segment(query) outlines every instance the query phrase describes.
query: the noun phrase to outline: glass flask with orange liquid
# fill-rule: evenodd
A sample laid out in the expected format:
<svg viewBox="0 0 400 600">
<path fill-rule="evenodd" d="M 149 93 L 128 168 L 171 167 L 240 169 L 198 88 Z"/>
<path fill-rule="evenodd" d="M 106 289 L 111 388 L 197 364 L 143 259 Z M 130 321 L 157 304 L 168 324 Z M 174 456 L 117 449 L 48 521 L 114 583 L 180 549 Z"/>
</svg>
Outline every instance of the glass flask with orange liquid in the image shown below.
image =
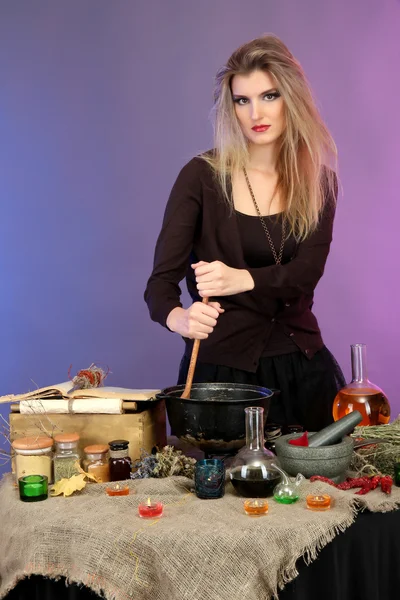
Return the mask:
<svg viewBox="0 0 400 600">
<path fill-rule="evenodd" d="M 364 426 L 385 424 L 389 423 L 390 417 L 390 406 L 387 398 L 383 391 L 377 386 L 370 382 L 367 376 L 366 357 L 366 344 L 356 344 L 351 346 L 352 377 L 352 381 L 338 392 L 333 403 L 333 415 L 335 422 L 352 411 L 357 410 L 362 414 L 363 419 L 360 425 Z"/>
</svg>

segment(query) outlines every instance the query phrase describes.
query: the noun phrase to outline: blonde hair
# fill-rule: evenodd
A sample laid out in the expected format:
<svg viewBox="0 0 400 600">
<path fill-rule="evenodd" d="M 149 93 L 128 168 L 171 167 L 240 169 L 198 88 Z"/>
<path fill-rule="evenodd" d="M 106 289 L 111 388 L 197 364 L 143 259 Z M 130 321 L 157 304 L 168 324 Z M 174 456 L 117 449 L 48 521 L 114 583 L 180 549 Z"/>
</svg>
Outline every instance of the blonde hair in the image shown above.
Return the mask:
<svg viewBox="0 0 400 600">
<path fill-rule="evenodd" d="M 277 165 L 279 190 L 284 203 L 284 215 L 288 225 L 288 235 L 293 234 L 298 241 L 305 239 L 317 226 L 321 212 L 327 198 L 335 199 L 337 190 L 337 151 L 335 143 L 320 115 L 313 98 L 311 90 L 301 66 L 281 40 L 274 35 L 265 35 L 240 46 L 217 73 L 215 84 L 214 103 L 214 153 L 202 155 L 213 169 L 227 201 L 233 206 L 233 201 L 229 191 L 230 176 L 247 165 L 249 156 L 247 140 L 241 130 L 235 111 L 231 88 L 231 80 L 235 74 L 248 74 L 256 70 L 266 71 L 276 82 L 277 88 L 284 101 L 286 126 L 280 141 Z"/>
</svg>

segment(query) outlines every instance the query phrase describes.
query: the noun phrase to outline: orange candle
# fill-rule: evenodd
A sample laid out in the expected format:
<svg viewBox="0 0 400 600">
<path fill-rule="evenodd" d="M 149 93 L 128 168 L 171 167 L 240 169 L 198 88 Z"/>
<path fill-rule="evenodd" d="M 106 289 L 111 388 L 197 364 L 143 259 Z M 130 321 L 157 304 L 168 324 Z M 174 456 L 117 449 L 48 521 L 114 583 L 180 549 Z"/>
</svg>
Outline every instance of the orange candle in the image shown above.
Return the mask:
<svg viewBox="0 0 400 600">
<path fill-rule="evenodd" d="M 331 509 L 331 497 L 327 494 L 322 494 L 318 495 L 307 495 L 306 500 L 307 508 L 311 510 L 318 511 L 325 511 Z"/>
<path fill-rule="evenodd" d="M 244 509 L 247 515 L 252 516 L 260 516 L 264 515 L 268 513 L 268 502 L 263 499 L 251 499 L 244 502 Z"/>
<path fill-rule="evenodd" d="M 121 485 L 120 483 L 116 483 L 106 488 L 106 493 L 110 496 L 124 496 L 129 495 L 130 491 L 128 485 Z"/>
</svg>

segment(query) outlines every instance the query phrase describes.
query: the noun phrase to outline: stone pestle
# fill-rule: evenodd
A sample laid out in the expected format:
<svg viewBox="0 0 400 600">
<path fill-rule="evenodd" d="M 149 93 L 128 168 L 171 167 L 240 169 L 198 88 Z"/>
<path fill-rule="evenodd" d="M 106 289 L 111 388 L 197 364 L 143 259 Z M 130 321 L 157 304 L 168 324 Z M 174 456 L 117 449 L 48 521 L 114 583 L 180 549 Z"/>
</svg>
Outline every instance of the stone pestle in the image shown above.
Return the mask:
<svg viewBox="0 0 400 600">
<path fill-rule="evenodd" d="M 308 446 L 315 448 L 333 444 L 341 440 L 344 436 L 348 434 L 362 421 L 363 417 L 359 411 L 355 410 L 320 431 L 309 436 L 309 442 Z"/>
</svg>

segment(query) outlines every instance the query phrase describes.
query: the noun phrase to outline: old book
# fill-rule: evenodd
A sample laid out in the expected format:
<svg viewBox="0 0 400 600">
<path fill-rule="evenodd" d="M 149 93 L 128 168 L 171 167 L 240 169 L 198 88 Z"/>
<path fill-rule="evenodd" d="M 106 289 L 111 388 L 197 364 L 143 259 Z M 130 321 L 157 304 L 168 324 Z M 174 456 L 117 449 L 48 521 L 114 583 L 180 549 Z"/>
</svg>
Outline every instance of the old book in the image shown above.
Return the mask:
<svg viewBox="0 0 400 600">
<path fill-rule="evenodd" d="M 0 403 L 14 403 L 19 402 L 20 412 L 24 414 L 41 413 L 98 413 L 119 414 L 128 410 L 137 410 L 138 403 L 152 401 L 160 390 L 154 389 L 135 389 L 107 386 L 84 389 L 75 389 L 70 381 L 16 395 L 7 395 L 0 398 Z"/>
<path fill-rule="evenodd" d="M 62 398 L 66 399 L 83 398 L 116 398 L 124 400 L 141 401 L 151 400 L 161 390 L 155 389 L 135 389 L 107 386 L 83 389 L 75 389 L 71 381 L 54 385 L 38 389 L 25 393 L 16 395 L 12 394 L 0 397 L 0 403 L 15 402 L 26 400 L 53 398 Z"/>
</svg>

